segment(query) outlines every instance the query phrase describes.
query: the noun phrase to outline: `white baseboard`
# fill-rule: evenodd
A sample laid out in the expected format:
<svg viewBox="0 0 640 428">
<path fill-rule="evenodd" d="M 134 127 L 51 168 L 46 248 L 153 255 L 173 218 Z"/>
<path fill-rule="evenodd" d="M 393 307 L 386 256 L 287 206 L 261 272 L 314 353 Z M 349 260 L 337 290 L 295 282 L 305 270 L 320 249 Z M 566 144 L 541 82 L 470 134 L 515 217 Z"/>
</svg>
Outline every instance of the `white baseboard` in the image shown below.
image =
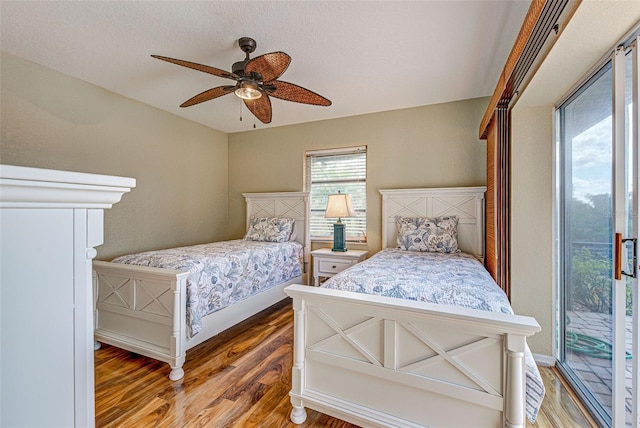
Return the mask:
<svg viewBox="0 0 640 428">
<path fill-rule="evenodd" d="M 533 353 L 533 356 L 535 361 L 537 365 L 547 367 L 554 367 L 556 363 L 556 358 L 551 356 L 540 354 Z"/>
</svg>

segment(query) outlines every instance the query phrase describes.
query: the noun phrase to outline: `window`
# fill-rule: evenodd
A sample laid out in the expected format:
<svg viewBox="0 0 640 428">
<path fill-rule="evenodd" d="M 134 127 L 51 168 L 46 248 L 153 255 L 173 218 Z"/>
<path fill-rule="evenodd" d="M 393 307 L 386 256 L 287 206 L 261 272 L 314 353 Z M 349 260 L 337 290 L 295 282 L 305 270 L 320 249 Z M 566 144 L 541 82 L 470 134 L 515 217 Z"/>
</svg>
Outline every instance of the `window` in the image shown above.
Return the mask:
<svg viewBox="0 0 640 428">
<path fill-rule="evenodd" d="M 345 218 L 341 221 L 345 224 L 346 240 L 352 242 L 366 242 L 366 146 L 346 148 L 311 151 L 306 152 L 305 171 L 305 191 L 310 192 L 310 237 L 315 240 L 332 240 L 333 226 L 337 219 L 324 217 L 328 196 L 340 192 L 351 196 L 355 217 Z"/>
</svg>

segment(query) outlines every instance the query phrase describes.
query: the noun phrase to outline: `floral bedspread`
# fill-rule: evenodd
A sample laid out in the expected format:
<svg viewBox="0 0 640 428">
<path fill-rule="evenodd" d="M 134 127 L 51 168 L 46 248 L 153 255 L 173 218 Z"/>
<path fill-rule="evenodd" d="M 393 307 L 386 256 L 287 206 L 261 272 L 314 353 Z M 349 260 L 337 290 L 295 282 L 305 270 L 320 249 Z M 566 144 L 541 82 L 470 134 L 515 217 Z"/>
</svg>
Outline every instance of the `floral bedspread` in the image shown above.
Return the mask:
<svg viewBox="0 0 640 428">
<path fill-rule="evenodd" d="M 241 240 L 227 241 L 132 254 L 116 258 L 112 262 L 188 271 L 186 296 L 187 300 L 186 317 L 189 337 L 193 337 L 201 331 L 203 317 L 209 314 L 296 277 L 302 275 L 303 247 L 297 242 L 276 243 Z"/>
<path fill-rule="evenodd" d="M 321 287 L 383 296 L 457 306 L 468 308 L 514 314 L 506 295 L 497 285 L 481 263 L 472 256 L 462 253 L 447 254 L 443 253 L 407 251 L 398 249 L 385 249 L 366 260 L 328 279 Z M 540 374 L 531 353 L 527 347 L 526 358 L 526 409 L 528 420 L 535 422 L 545 391 Z"/>
</svg>

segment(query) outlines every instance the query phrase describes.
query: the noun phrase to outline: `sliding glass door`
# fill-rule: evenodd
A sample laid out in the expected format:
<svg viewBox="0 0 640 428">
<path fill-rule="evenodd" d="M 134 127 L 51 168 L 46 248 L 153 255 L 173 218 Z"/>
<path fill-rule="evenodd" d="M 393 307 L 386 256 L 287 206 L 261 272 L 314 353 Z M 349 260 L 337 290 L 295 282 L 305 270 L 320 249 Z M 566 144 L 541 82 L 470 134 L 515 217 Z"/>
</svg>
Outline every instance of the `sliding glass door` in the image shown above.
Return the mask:
<svg viewBox="0 0 640 428">
<path fill-rule="evenodd" d="M 557 112 L 558 134 L 558 166 L 559 295 L 558 318 L 559 346 L 559 368 L 602 426 L 639 426 L 637 419 L 637 351 L 637 318 L 636 239 L 638 235 L 638 195 L 637 104 L 637 89 L 636 42 L 625 48 L 620 48 L 581 86 L 559 106 Z"/>
<path fill-rule="evenodd" d="M 612 92 L 612 68 L 609 62 L 578 92 L 559 109 L 559 121 L 561 125 L 561 156 L 563 169 L 561 179 L 562 208 L 561 217 L 562 291 L 560 324 L 564 330 L 561 352 L 561 364 L 584 398 L 592 402 L 603 413 L 610 413 L 612 406 L 612 382 L 613 362 L 611 358 L 612 344 L 612 289 L 614 281 L 612 277 L 613 255 L 613 195 Z"/>
</svg>

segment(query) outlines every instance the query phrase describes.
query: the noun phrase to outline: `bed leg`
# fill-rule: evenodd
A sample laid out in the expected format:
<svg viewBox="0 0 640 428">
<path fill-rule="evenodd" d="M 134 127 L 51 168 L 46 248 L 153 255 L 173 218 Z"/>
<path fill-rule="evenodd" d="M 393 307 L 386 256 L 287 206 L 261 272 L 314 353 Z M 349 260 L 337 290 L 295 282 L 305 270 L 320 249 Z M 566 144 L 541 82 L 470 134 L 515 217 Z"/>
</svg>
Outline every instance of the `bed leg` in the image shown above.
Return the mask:
<svg viewBox="0 0 640 428">
<path fill-rule="evenodd" d="M 94 351 L 96 351 L 100 349 L 101 347 L 101 343 L 97 341 L 94 341 Z"/>
<path fill-rule="evenodd" d="M 182 379 L 184 376 L 184 371 L 181 366 L 171 366 L 171 371 L 169 375 L 169 379 L 172 381 L 176 381 Z"/>
<path fill-rule="evenodd" d="M 290 394 L 291 398 L 292 410 L 290 414 L 291 421 L 296 424 L 301 424 L 307 419 L 307 414 L 300 395 L 304 392 L 305 366 L 305 344 L 306 340 L 305 335 L 305 301 L 299 298 L 293 298 L 294 320 L 294 338 L 292 376 L 292 389 Z"/>
<path fill-rule="evenodd" d="M 299 406 L 293 405 L 293 407 L 290 414 L 290 418 L 292 422 L 296 424 L 300 424 L 304 423 L 307 417 L 307 415 L 306 410 L 304 406 Z"/>
<path fill-rule="evenodd" d="M 526 394 L 525 390 L 526 380 L 525 355 L 525 337 L 509 334 L 506 341 L 507 347 L 506 353 L 507 377 L 509 381 L 506 387 L 505 427 L 512 428 L 524 428 L 526 425 L 525 418 L 525 398 Z"/>
</svg>

